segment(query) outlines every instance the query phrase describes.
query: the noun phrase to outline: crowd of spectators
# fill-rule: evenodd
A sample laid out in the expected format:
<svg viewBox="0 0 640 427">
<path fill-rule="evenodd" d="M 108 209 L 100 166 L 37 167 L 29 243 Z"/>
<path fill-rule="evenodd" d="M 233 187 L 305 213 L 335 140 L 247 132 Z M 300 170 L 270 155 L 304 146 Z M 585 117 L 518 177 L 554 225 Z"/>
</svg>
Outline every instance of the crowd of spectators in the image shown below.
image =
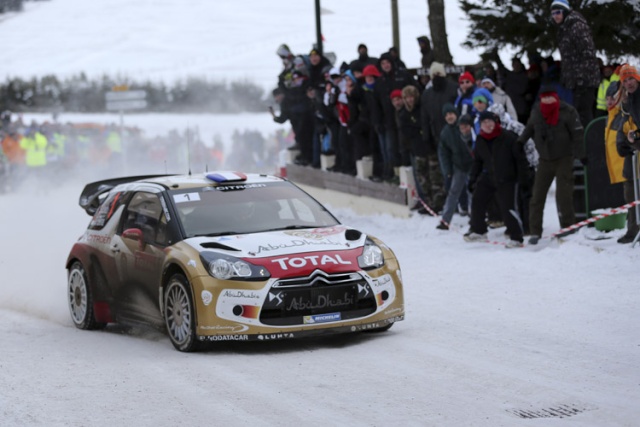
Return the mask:
<svg viewBox="0 0 640 427">
<path fill-rule="evenodd" d="M 276 50 L 284 65 L 273 94 L 280 111 L 271 110 L 274 120 L 280 123 L 290 122 L 295 136 L 296 163 L 319 169 L 322 154 L 335 154 L 335 163 L 330 171 L 356 175 L 358 161 L 373 159 L 372 181 L 399 185 L 399 167 L 410 166 L 416 183 L 416 194 L 412 208 L 423 214 L 443 213 L 438 228 L 448 230 L 454 210 L 463 215 L 471 212 L 471 226 L 464 238 L 469 241 L 486 240 L 486 228 L 507 225 L 508 247 L 522 247 L 524 235 L 530 235 L 529 244 L 537 244 L 542 234 L 542 212 L 549 187 L 556 178 L 560 224 L 565 227 L 575 222 L 573 202 L 574 183 L 573 168 L 588 165 L 583 147 L 584 129 L 594 117 L 608 114 L 606 95 L 610 84 L 620 79 L 620 64 L 604 64 L 597 56 L 588 24 L 580 13 L 572 9 L 567 0 L 554 0 L 550 13 L 558 28 L 558 46 L 561 58 L 528 55 L 528 67 L 520 57 L 513 57 L 510 69 L 505 66 L 496 51 L 480 64 L 457 67 L 436 62 L 427 36 L 416 38 L 422 57 L 421 68 L 409 71 L 394 47 L 376 57 L 370 56 L 366 44 L 357 45 L 357 58 L 341 62 L 326 56 L 313 47 L 308 54 L 294 54 L 284 43 Z M 623 98 L 619 91 L 615 95 L 619 105 Z"/>
<path fill-rule="evenodd" d="M 234 135 L 237 149 L 225 154 L 224 145 L 218 136 L 212 143 L 204 143 L 197 129 L 173 130 L 164 135 L 148 137 L 137 127 L 121 127 L 115 124 L 106 125 L 95 123 L 60 123 L 55 119 L 39 123 L 35 121 L 25 123 L 22 116 L 6 111 L 0 115 L 2 121 L 0 128 L 0 192 L 16 191 L 29 183 L 41 191 L 77 177 L 86 182 L 127 174 L 131 175 L 213 170 L 223 167 L 225 161 L 233 162 L 233 158 L 241 157 L 234 152 L 242 149 L 244 158 L 247 149 L 256 154 L 253 167 L 259 166 L 258 161 L 265 161 L 259 150 L 265 150 L 263 136 L 248 131 Z M 277 147 L 271 150 L 277 152 Z"/>
</svg>

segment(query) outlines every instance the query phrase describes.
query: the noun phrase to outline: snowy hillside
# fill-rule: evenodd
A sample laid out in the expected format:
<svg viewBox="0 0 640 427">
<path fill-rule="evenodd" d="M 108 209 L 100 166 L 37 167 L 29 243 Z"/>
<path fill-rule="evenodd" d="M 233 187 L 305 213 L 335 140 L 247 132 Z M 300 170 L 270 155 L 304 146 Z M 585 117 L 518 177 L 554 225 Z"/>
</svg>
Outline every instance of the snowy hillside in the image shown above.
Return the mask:
<svg viewBox="0 0 640 427">
<path fill-rule="evenodd" d="M 247 79 L 271 90 L 282 66 L 275 51 L 284 42 L 296 53 L 308 53 L 315 41 L 314 1 L 210 0 L 90 0 L 53 0 L 44 2 L 26 2 L 24 12 L 3 15 L 0 19 L 0 38 L 3 42 L 3 59 L 0 75 L 25 77 L 53 74 L 64 76 L 84 72 L 91 76 L 99 76 L 105 73 L 140 78 L 160 79 L 169 83 L 186 76 L 199 76 L 228 81 Z M 322 30 L 325 40 L 325 51 L 335 53 L 339 62 L 355 59 L 358 43 L 367 43 L 371 56 L 378 56 L 392 45 L 390 0 L 322 0 Z M 401 55 L 409 67 L 417 67 L 421 61 L 416 37 L 429 34 L 427 23 L 427 2 L 423 0 L 399 1 Z M 446 6 L 451 51 L 457 63 L 469 63 L 478 59 L 477 54 L 465 51 L 460 46 L 465 36 L 465 26 L 456 2 L 451 1 Z"/>
</svg>

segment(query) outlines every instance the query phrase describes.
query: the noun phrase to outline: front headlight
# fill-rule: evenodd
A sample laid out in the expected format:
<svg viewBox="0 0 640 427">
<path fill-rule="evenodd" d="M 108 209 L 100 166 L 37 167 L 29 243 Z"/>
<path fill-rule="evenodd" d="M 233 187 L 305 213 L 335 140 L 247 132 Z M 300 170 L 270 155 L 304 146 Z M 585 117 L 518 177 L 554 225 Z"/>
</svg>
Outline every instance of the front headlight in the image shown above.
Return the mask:
<svg viewBox="0 0 640 427">
<path fill-rule="evenodd" d="M 358 256 L 358 263 L 360 268 L 367 270 L 382 267 L 384 264 L 384 257 L 381 249 L 374 242 L 369 239 L 367 239 L 364 246 L 362 255 Z"/>
<path fill-rule="evenodd" d="M 214 278 L 225 280 L 245 280 L 249 281 L 256 280 L 265 280 L 271 277 L 267 269 L 261 266 L 257 266 L 241 259 L 234 257 L 213 252 L 203 252 L 200 254 L 203 264 L 208 267 L 208 271 Z"/>
</svg>

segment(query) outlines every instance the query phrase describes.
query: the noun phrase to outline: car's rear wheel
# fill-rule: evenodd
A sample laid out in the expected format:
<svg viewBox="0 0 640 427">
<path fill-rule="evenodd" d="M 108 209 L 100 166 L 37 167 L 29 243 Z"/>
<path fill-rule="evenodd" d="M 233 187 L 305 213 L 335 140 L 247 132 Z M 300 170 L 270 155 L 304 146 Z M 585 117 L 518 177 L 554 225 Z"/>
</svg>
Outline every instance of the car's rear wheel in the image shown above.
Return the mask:
<svg viewBox="0 0 640 427">
<path fill-rule="evenodd" d="M 195 329 L 196 320 L 193 302 L 188 281 L 182 274 L 174 274 L 170 279 L 166 288 L 164 299 L 164 315 L 166 327 L 171 341 L 175 348 L 180 351 L 188 352 L 197 350 L 200 344 L 197 340 Z"/>
<path fill-rule="evenodd" d="M 68 301 L 71 317 L 74 324 L 77 328 L 87 330 L 99 329 L 104 328 L 106 324 L 95 320 L 92 291 L 83 265 L 79 262 L 74 262 L 69 270 L 68 277 Z"/>
</svg>

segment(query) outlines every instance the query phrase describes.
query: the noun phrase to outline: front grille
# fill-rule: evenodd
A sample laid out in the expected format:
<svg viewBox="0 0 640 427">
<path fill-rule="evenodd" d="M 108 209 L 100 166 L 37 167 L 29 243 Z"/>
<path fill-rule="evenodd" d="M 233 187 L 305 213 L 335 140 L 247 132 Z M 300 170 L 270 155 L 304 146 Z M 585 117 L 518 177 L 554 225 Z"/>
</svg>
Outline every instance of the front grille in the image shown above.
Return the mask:
<svg viewBox="0 0 640 427">
<path fill-rule="evenodd" d="M 348 320 L 366 316 L 376 311 L 376 300 L 371 288 L 364 278 L 358 273 L 350 273 L 330 275 L 318 270 L 309 276 L 297 278 L 285 279 L 275 282 L 270 290 L 260 313 L 260 320 L 263 324 L 272 325 L 296 325 L 310 323 L 309 317 L 330 314 L 329 320 Z"/>
</svg>

